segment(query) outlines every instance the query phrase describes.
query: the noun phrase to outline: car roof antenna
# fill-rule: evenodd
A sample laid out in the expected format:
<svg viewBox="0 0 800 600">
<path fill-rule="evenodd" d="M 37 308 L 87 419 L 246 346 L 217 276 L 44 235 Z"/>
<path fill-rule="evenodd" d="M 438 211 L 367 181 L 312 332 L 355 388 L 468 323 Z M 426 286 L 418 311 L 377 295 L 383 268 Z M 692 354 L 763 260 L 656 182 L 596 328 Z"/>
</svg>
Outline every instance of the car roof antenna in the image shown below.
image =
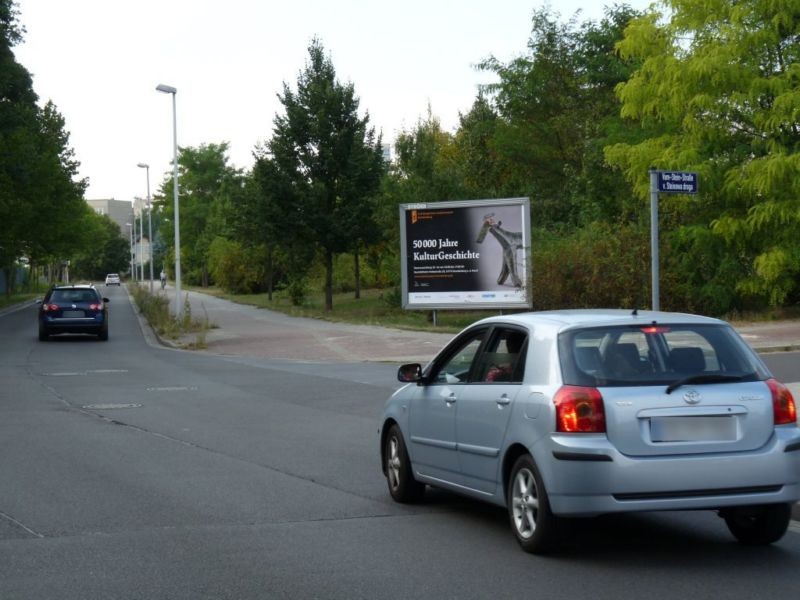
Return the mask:
<svg viewBox="0 0 800 600">
<path fill-rule="evenodd" d="M 634 308 L 631 314 L 633 317 L 638 316 L 638 308 Z"/>
</svg>

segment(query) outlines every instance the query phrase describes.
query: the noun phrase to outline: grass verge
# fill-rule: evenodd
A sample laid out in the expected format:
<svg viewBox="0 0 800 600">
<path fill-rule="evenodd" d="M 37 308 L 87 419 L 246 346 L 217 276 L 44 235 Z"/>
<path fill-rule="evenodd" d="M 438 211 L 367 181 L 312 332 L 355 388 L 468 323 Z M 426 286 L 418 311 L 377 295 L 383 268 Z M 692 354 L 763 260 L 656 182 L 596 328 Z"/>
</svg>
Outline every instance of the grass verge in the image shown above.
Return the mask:
<svg viewBox="0 0 800 600">
<path fill-rule="evenodd" d="M 42 293 L 23 293 L 21 294 L 15 294 L 10 296 L 4 295 L 0 295 L 0 309 L 15 305 L 20 303 L 29 302 L 43 295 Z"/>
<path fill-rule="evenodd" d="M 160 336 L 180 343 L 181 347 L 188 349 L 203 349 L 207 347 L 206 337 L 208 331 L 216 326 L 210 322 L 207 315 L 202 318 L 193 318 L 190 305 L 187 298 L 184 303 L 184 308 L 182 318 L 178 319 L 172 316 L 169 311 L 169 300 L 165 295 L 156 293 L 151 294 L 145 286 L 129 282 L 128 287 L 139 309 L 155 332 Z M 187 341 L 183 338 L 194 335 L 194 339 Z"/>
</svg>

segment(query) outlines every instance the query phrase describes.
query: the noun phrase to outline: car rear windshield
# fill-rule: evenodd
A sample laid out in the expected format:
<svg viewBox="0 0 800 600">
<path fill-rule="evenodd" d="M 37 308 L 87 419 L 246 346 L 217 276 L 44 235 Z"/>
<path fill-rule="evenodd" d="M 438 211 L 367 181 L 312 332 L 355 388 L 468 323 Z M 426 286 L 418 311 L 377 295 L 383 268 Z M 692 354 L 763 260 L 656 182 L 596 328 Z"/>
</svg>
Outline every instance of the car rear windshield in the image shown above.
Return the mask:
<svg viewBox="0 0 800 600">
<path fill-rule="evenodd" d="M 93 289 L 57 289 L 52 292 L 50 301 L 54 303 L 94 303 L 98 301 L 98 295 Z"/>
<path fill-rule="evenodd" d="M 677 380 L 694 376 L 746 381 L 762 380 L 769 377 L 769 371 L 751 349 L 726 325 L 652 325 L 596 327 L 564 332 L 559 337 L 559 350 L 563 379 L 566 384 L 598 387 L 613 386 L 669 385 Z"/>
</svg>

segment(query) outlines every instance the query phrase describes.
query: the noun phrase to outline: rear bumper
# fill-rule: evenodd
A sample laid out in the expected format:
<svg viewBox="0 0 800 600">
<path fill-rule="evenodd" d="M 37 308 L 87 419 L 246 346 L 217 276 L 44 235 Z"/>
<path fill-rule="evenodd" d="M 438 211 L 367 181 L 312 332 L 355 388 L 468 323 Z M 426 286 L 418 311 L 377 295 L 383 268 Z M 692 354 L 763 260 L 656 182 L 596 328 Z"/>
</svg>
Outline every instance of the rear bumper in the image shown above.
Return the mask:
<svg viewBox="0 0 800 600">
<path fill-rule="evenodd" d="M 574 436 L 554 435 L 537 448 L 537 452 L 547 452 L 537 461 L 548 491 L 551 507 L 555 514 L 579 516 L 618 512 L 699 509 L 770 503 L 793 503 L 800 500 L 800 429 L 796 427 L 778 427 L 766 445 L 757 450 L 746 452 L 654 457 L 631 457 L 619 453 L 604 436 Z"/>
<path fill-rule="evenodd" d="M 40 321 L 41 328 L 49 334 L 70 333 L 80 333 L 99 334 L 106 326 L 106 318 L 59 319 L 45 318 Z"/>
</svg>

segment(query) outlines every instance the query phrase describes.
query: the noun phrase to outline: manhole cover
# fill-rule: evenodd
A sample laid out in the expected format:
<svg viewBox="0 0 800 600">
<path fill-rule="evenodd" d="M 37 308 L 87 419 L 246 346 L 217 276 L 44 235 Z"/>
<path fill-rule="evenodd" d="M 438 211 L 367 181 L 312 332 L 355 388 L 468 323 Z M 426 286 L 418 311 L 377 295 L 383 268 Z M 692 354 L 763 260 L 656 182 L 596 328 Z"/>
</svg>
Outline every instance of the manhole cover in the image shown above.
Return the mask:
<svg viewBox="0 0 800 600">
<path fill-rule="evenodd" d="M 142 406 L 141 404 L 129 403 L 131 404 L 95 404 L 87 405 L 83 406 L 84 409 L 95 410 L 125 409 L 130 408 L 138 408 Z"/>
</svg>

